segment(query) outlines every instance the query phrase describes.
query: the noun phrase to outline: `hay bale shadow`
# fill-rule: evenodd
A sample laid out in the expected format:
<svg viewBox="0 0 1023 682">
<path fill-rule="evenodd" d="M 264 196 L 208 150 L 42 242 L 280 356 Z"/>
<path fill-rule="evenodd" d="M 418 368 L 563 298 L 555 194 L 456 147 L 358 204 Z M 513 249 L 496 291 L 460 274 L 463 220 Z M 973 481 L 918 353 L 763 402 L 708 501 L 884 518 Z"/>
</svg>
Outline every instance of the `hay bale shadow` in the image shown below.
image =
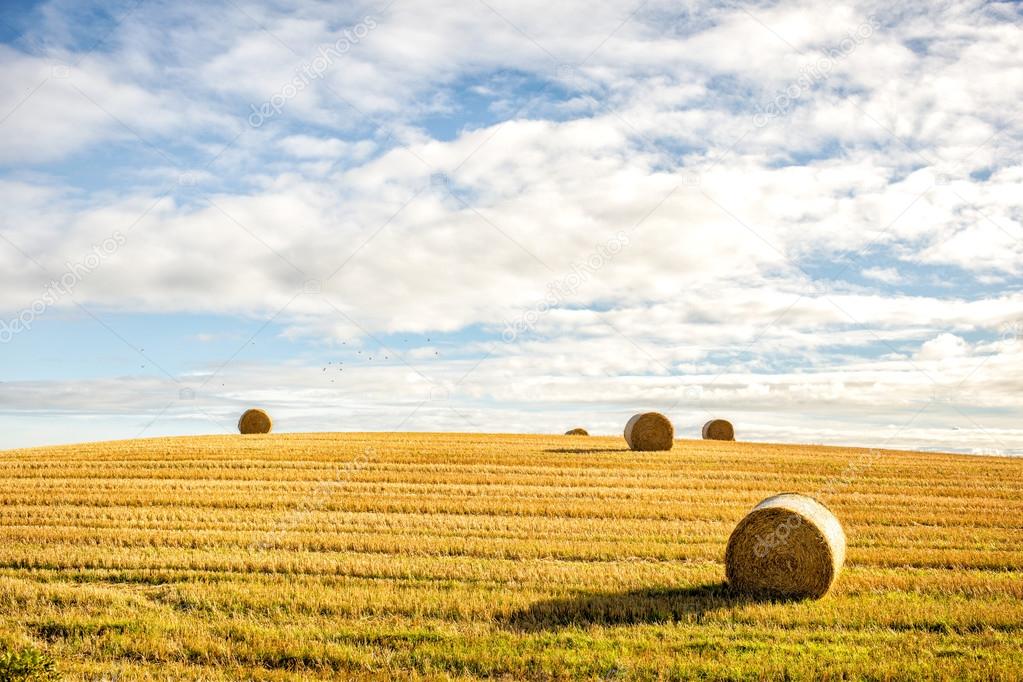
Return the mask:
<svg viewBox="0 0 1023 682">
<path fill-rule="evenodd" d="M 499 619 L 504 627 L 522 632 L 539 632 L 567 627 L 606 626 L 684 622 L 702 623 L 707 613 L 744 604 L 766 601 L 778 601 L 777 597 L 757 596 L 736 592 L 723 582 L 684 588 L 643 589 L 617 593 L 583 593 L 570 597 L 537 602 L 524 609 L 512 612 Z"/>
<path fill-rule="evenodd" d="M 631 452 L 630 448 L 552 448 L 543 450 L 546 453 L 577 454 L 593 454 L 606 453 L 627 452 Z"/>
</svg>

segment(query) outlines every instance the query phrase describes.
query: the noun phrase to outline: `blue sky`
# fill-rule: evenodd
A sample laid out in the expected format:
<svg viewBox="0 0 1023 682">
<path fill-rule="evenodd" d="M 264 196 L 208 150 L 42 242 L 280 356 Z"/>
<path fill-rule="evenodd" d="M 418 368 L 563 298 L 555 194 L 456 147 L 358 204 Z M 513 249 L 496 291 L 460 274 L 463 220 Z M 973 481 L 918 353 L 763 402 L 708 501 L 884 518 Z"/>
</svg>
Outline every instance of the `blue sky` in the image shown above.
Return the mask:
<svg viewBox="0 0 1023 682">
<path fill-rule="evenodd" d="M 1023 454 L 1023 279 L 1023 111 L 1023 12 L 1013 3 L 836 3 L 566 3 L 494 2 L 266 3 L 231 0 L 223 3 L 7 3 L 0 12 L 0 278 L 0 447 L 148 436 L 229 432 L 245 407 L 264 405 L 282 430 L 425 430 L 619 433 L 630 414 L 650 408 L 667 412 L 686 438 L 711 417 L 731 417 L 742 439 Z"/>
</svg>

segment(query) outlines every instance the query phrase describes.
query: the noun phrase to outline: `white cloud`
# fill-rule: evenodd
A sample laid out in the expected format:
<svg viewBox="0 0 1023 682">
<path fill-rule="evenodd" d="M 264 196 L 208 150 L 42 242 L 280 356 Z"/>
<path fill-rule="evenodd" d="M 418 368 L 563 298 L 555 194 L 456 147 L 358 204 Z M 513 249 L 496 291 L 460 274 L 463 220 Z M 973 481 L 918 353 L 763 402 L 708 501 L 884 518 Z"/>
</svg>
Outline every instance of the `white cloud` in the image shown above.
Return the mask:
<svg viewBox="0 0 1023 682">
<path fill-rule="evenodd" d="M 85 150 L 100 142 L 120 141 L 138 147 L 147 158 L 163 164 L 161 148 L 164 136 L 190 126 L 212 126 L 216 129 L 227 124 L 225 115 L 209 113 L 176 95 L 123 79 L 116 69 L 103 59 L 59 53 L 45 56 L 30 56 L 0 44 L 0 78 L 7 86 L 0 93 L 0 115 L 0 163 L 36 163 L 58 160 Z"/>
<path fill-rule="evenodd" d="M 353 143 L 335 138 L 319 138 L 307 135 L 291 135 L 280 140 L 278 144 L 287 153 L 299 158 L 331 158 L 337 160 L 360 161 L 368 157 L 375 149 L 375 144 L 368 139 Z"/>
<path fill-rule="evenodd" d="M 890 268 L 873 267 L 864 269 L 861 273 L 863 277 L 881 282 L 885 284 L 896 284 L 904 281 L 903 277 L 896 268 Z"/>
<path fill-rule="evenodd" d="M 970 346 L 963 338 L 949 333 L 943 333 L 923 344 L 917 356 L 920 360 L 945 360 L 964 356 L 970 354 Z"/>
</svg>

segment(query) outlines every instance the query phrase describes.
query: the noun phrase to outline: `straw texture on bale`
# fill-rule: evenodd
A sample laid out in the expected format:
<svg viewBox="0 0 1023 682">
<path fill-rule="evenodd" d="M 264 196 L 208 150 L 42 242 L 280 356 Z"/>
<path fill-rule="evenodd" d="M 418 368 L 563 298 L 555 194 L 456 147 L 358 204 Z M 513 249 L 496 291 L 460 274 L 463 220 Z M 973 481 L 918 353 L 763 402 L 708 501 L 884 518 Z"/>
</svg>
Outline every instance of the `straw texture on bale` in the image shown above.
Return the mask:
<svg viewBox="0 0 1023 682">
<path fill-rule="evenodd" d="M 573 428 L 566 432 L 565 435 L 587 436 L 589 435 L 587 430 L 583 428 Z"/>
<path fill-rule="evenodd" d="M 242 414 L 238 423 L 238 428 L 241 434 L 262 434 L 269 433 L 272 428 L 272 421 L 269 415 L 264 411 L 260 409 L 249 409 Z"/>
<path fill-rule="evenodd" d="M 652 412 L 636 414 L 628 422 L 625 428 L 624 437 L 630 449 L 637 451 L 664 451 L 672 449 L 674 442 L 674 431 L 673 426 L 669 419 L 660 413 Z"/>
<path fill-rule="evenodd" d="M 742 593 L 795 598 L 820 598 L 828 592 L 843 566 L 846 552 L 846 537 L 840 522 L 828 508 L 813 498 L 795 493 L 785 493 L 764 499 L 736 527 L 728 542 L 725 557 L 727 580 L 733 588 Z"/>
<path fill-rule="evenodd" d="M 729 422 L 722 419 L 709 420 L 703 427 L 702 434 L 703 439 L 710 440 L 735 441 L 734 426 Z"/>
</svg>

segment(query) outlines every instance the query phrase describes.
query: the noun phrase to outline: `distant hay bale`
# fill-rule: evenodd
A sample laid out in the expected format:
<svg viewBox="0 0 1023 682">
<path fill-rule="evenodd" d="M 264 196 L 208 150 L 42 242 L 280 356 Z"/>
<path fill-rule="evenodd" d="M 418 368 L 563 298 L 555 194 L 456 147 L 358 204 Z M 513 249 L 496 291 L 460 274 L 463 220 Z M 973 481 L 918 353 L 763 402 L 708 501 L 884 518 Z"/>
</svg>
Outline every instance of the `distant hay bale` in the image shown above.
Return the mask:
<svg viewBox="0 0 1023 682">
<path fill-rule="evenodd" d="M 240 433 L 245 434 L 265 434 L 270 432 L 272 428 L 272 421 L 269 415 L 264 411 L 260 409 L 249 409 L 244 412 L 239 419 L 238 426 Z"/>
<path fill-rule="evenodd" d="M 703 440 L 714 440 L 735 441 L 734 426 L 729 422 L 722 419 L 714 419 L 709 421 L 703 426 L 702 433 Z"/>
<path fill-rule="evenodd" d="M 843 566 L 846 552 L 846 537 L 840 522 L 828 508 L 813 498 L 795 493 L 785 493 L 763 500 L 737 525 L 728 542 L 725 557 L 727 579 L 730 585 L 740 593 L 799 598 L 819 598 L 827 593 Z"/>
<path fill-rule="evenodd" d="M 573 428 L 566 432 L 565 435 L 576 436 L 587 436 L 589 435 L 587 430 L 583 428 Z"/>
<path fill-rule="evenodd" d="M 625 427 L 624 436 L 629 448 L 636 451 L 664 451 L 672 449 L 674 441 L 674 430 L 671 422 L 662 414 L 654 412 L 636 414 L 630 419 Z"/>
</svg>

